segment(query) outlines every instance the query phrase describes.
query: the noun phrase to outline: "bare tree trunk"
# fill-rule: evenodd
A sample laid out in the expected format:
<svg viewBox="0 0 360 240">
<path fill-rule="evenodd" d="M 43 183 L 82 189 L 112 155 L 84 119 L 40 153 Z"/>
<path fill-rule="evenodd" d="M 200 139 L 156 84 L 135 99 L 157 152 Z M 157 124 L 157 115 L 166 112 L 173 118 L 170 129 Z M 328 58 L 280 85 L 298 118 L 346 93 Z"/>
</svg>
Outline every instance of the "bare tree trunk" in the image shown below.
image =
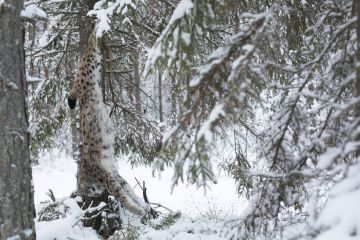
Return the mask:
<svg viewBox="0 0 360 240">
<path fill-rule="evenodd" d="M 170 75 L 171 79 L 171 124 L 174 126 L 176 124 L 177 108 L 177 96 L 176 91 L 177 93 L 176 86 L 176 73 Z"/>
<path fill-rule="evenodd" d="M 133 93 L 135 97 L 135 107 L 136 109 L 140 114 L 141 110 L 141 105 L 140 86 L 140 82 L 139 63 L 139 51 L 137 48 L 134 53 L 133 63 L 134 75 L 134 82 Z"/>
<path fill-rule="evenodd" d="M 354 13 L 357 17 L 357 24 L 356 28 L 357 34 L 357 57 L 356 62 L 357 60 L 356 69 L 356 85 L 355 94 L 358 98 L 360 95 L 360 4 L 359 0 L 355 0 L 353 5 L 355 9 Z M 356 109 L 356 114 L 359 119 L 360 117 L 360 104 L 357 104 Z M 360 133 L 357 133 L 356 140 L 359 141 L 360 141 Z M 356 153 L 357 156 L 360 156 L 360 149 L 358 149 Z"/>
<path fill-rule="evenodd" d="M 97 0 L 85 0 L 80 3 L 81 5 L 81 9 L 78 16 L 79 33 L 80 37 L 80 46 L 79 44 L 80 50 L 80 55 L 81 57 L 84 53 L 86 49 L 88 40 L 94 28 L 94 24 L 91 20 L 91 18 L 87 17 L 87 12 L 92 9 L 96 1 Z"/>
<path fill-rule="evenodd" d="M 35 216 L 34 212 L 33 191 L 31 183 L 32 177 L 30 162 L 28 125 L 27 112 L 25 99 L 26 95 L 24 58 L 24 28 L 19 15 L 23 5 L 23 0 L 9 0 L 4 3 L 0 4 L 0 50 L 1 54 L 0 61 L 0 167 L 0 239 L 35 239 L 35 232 L 33 219 Z"/>
<path fill-rule="evenodd" d="M 360 95 L 360 4 L 359 0 L 355 0 L 353 3 L 354 9 L 355 10 L 354 13 L 357 17 L 357 23 L 356 27 L 357 37 L 357 57 L 356 62 L 357 60 L 356 69 L 356 81 L 355 92 L 355 96 L 359 97 Z M 356 109 L 356 114 L 359 119 L 360 117 L 360 104 L 357 104 Z M 359 141 L 360 141 L 360 133 L 357 133 L 356 140 Z M 356 156 L 360 156 L 360 149 L 358 148 L 356 152 Z"/>
<path fill-rule="evenodd" d="M 160 74 L 159 73 L 158 80 L 158 93 L 159 97 L 158 95 L 159 105 L 159 110 L 160 122 L 163 122 L 163 113 L 162 96 L 162 78 L 161 80 L 162 75 Z"/>
<path fill-rule="evenodd" d="M 356 16 L 357 14 L 357 24 L 356 28 L 357 34 L 357 57 L 356 74 L 357 72 L 356 84 L 357 96 L 360 96 L 360 4 L 359 0 L 355 0 L 354 2 L 355 12 Z M 360 116 L 360 106 L 359 109 L 358 116 Z"/>
</svg>

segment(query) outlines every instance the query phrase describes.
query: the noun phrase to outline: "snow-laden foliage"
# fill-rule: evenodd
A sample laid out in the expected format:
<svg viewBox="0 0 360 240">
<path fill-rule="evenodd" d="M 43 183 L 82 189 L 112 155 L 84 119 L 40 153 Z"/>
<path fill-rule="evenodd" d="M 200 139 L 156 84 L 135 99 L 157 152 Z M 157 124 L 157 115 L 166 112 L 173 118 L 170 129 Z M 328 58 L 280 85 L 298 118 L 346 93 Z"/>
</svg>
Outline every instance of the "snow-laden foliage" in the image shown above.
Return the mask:
<svg viewBox="0 0 360 240">
<path fill-rule="evenodd" d="M 355 172 L 358 168 L 359 128 L 359 46 L 360 26 L 358 1 L 350 0 L 290 1 L 194 0 L 168 1 L 115 0 L 98 2 L 89 14 L 99 24 L 105 69 L 102 84 L 105 102 L 115 123 L 115 151 L 130 155 L 131 163 L 152 165 L 156 171 L 170 165 L 174 167 L 173 186 L 181 180 L 207 187 L 209 182 L 216 182 L 213 159 L 221 145 L 231 150 L 220 165 L 237 181 L 237 189 L 240 195 L 249 199 L 249 206 L 240 216 L 229 223 L 224 235 L 230 239 L 331 239 L 358 238 L 357 212 L 348 210 L 356 203 L 358 188 Z M 33 146 L 50 145 L 52 135 L 69 121 L 62 105 L 56 103 L 63 98 L 67 84 L 57 79 L 72 78 L 72 64 L 78 57 L 78 50 L 72 51 L 79 38 L 73 29 L 78 26 L 74 17 L 82 7 L 72 1 L 55 1 L 51 7 L 42 1 L 36 1 L 38 6 L 45 10 L 49 19 L 48 26 L 37 26 L 37 31 L 45 34 L 29 40 L 29 78 L 32 87 L 30 94 Z M 339 205 L 350 207 L 339 213 Z"/>
<path fill-rule="evenodd" d="M 351 1 L 320 1 L 315 3 L 276 1 L 272 3 L 261 3 L 265 8 L 254 8 L 249 4 L 238 16 L 241 28 L 222 46 L 209 55 L 206 62 L 196 67 L 196 73 L 189 82 L 189 91 L 178 123 L 163 140 L 164 148 L 174 153 L 175 163 L 174 184 L 185 174 L 190 182 L 205 185 L 208 180 L 214 181 L 209 154 L 220 138 L 233 139 L 232 143 L 248 141 L 245 135 L 250 131 L 253 144 L 252 149 L 257 154 L 247 157 L 239 151 L 227 168 L 239 182 L 239 189 L 248 189 L 251 204 L 227 235 L 231 239 L 258 239 L 281 238 L 281 234 L 286 231 L 288 225 L 298 224 L 307 225 L 307 216 L 312 210 L 315 223 L 327 195 L 327 188 L 331 187 L 335 180 L 328 180 L 329 174 L 333 178 L 347 175 L 344 169 L 337 169 L 337 165 L 348 165 L 357 161 L 355 157 L 358 146 L 358 104 L 357 46 L 355 4 Z M 311 237 L 322 232 L 325 228 L 316 228 L 309 223 L 308 231 L 295 237 Z M 168 58 L 166 51 L 150 51 L 149 59 L 156 65 L 155 59 Z M 157 44 L 168 46 L 162 34 L 155 45 L 155 49 L 162 49 Z M 258 118 L 259 107 L 266 117 Z M 320 205 L 310 208 L 309 200 Z M 357 234 L 354 230 L 344 234 Z M 170 23 L 165 29 L 169 29 L 174 23 Z M 164 161 L 159 160 L 157 167 Z M 332 225 L 327 221 L 326 226 Z"/>
<path fill-rule="evenodd" d="M 46 19 L 47 17 L 46 13 L 41 9 L 36 6 L 37 5 L 31 4 L 27 6 L 26 6 L 24 10 L 22 10 L 20 14 L 23 18 L 24 17 L 31 19 Z"/>
<path fill-rule="evenodd" d="M 185 50 L 179 46 L 180 44 L 188 48 L 191 44 L 192 33 L 193 35 L 196 32 L 190 31 L 191 28 L 196 27 L 194 24 L 194 18 L 196 14 L 195 12 L 198 6 L 194 6 L 194 3 L 190 0 L 181 0 L 173 12 L 171 17 L 168 22 L 166 28 L 162 32 L 160 37 L 156 41 L 154 45 L 148 52 L 147 61 L 145 65 L 145 75 L 158 61 L 163 60 L 169 65 L 177 58 L 186 58 L 186 51 L 178 51 L 181 50 Z M 184 31 L 189 28 L 188 32 Z M 199 28 L 201 26 L 197 26 Z"/>
<path fill-rule="evenodd" d="M 111 29 L 111 25 L 110 27 L 111 20 L 114 14 L 126 14 L 128 10 L 129 7 L 134 8 L 136 8 L 135 4 L 130 0 L 117 0 L 114 2 L 102 0 L 97 2 L 94 6 L 94 9 L 88 12 L 88 15 L 96 17 L 98 21 L 96 25 L 97 25 L 96 34 L 97 37 L 101 37 L 104 33 L 109 32 Z"/>
<path fill-rule="evenodd" d="M 191 92 L 185 102 L 179 125 L 173 128 L 169 138 L 164 138 L 164 142 L 165 147 L 170 146 L 176 148 L 172 151 L 184 153 L 176 156 L 175 166 L 180 170 L 175 173 L 175 182 L 182 177 L 182 170 L 186 159 L 192 159 L 187 172 L 188 179 L 192 182 L 199 180 L 198 184 L 202 185 L 208 180 L 215 180 L 212 175 L 211 164 L 208 160 L 209 149 L 214 146 L 212 140 L 212 133 L 220 131 L 213 126 L 224 118 L 227 112 L 232 115 L 227 119 L 231 121 L 236 118 L 245 128 L 249 128 L 246 123 L 247 119 L 250 115 L 248 102 L 249 98 L 258 99 L 258 95 L 256 85 L 260 83 L 262 75 L 258 73 L 260 67 L 253 58 L 254 43 L 264 36 L 262 33 L 264 28 L 264 24 L 271 18 L 271 9 L 270 12 L 263 14 L 249 16 L 249 26 L 232 38 L 228 46 L 219 48 L 210 55 L 206 63 L 198 68 L 196 75 L 190 82 Z M 252 76 L 256 78 L 253 83 L 247 76 Z M 180 141 L 177 145 L 173 143 Z"/>
<path fill-rule="evenodd" d="M 35 157 L 41 149 L 48 149 L 55 146 L 70 149 L 64 143 L 55 142 L 53 137 L 59 134 L 63 125 L 72 125 L 71 133 L 73 142 L 73 148 L 75 156 L 78 134 L 76 128 L 76 120 L 78 113 L 70 114 L 65 104 L 66 96 L 75 75 L 75 70 L 79 61 L 81 49 L 86 45 L 79 46 L 79 41 L 88 42 L 82 36 L 91 26 L 95 17 L 99 16 L 97 20 L 99 35 L 103 33 L 106 20 L 101 21 L 100 16 L 115 20 L 111 26 L 117 29 L 127 17 L 127 13 L 136 16 L 140 15 L 137 11 L 143 11 L 146 6 L 140 3 L 139 10 L 129 1 L 117 1 L 113 3 L 99 0 L 88 15 L 92 1 L 88 1 L 84 4 L 66 0 L 61 1 L 29 1 L 29 7 L 35 4 L 46 12 L 48 18 L 36 23 L 29 23 L 26 46 L 27 73 L 29 85 L 30 131 L 32 136 L 31 149 Z M 127 23 L 121 32 L 106 32 L 100 42 L 100 47 L 104 58 L 104 70 L 101 83 L 105 103 L 111 110 L 110 114 L 115 126 L 115 151 L 117 155 L 121 153 L 130 155 L 134 164 L 148 164 L 154 157 L 160 146 L 160 140 L 159 125 L 156 119 L 158 113 L 153 88 L 149 87 L 151 81 L 144 87 L 140 81 L 140 76 L 142 44 L 137 37 L 145 30 L 151 28 L 144 25 L 136 24 L 140 21 L 132 19 L 135 26 Z M 144 36 L 145 41 L 151 41 L 150 37 Z"/>
<path fill-rule="evenodd" d="M 52 147 L 64 148 L 65 138 L 62 142 L 56 141 L 49 136 L 60 134 L 64 124 L 71 125 L 71 119 L 65 103 L 66 95 L 69 89 L 70 80 L 72 80 L 75 69 L 74 62 L 80 58 L 77 54 L 74 32 L 75 21 L 63 12 L 73 12 L 74 6 L 63 1 L 59 1 L 50 5 L 45 3 L 36 5 L 46 12 L 47 19 L 43 19 L 37 24 L 34 23 L 27 26 L 27 30 L 25 46 L 26 54 L 26 69 L 27 73 L 29 113 L 31 141 L 31 151 L 34 157 L 42 150 Z M 24 12 L 32 15 L 41 13 L 39 8 L 34 7 L 36 2 L 33 1 L 26 6 Z M 62 12 L 62 14 L 54 15 L 54 12 Z"/>
</svg>

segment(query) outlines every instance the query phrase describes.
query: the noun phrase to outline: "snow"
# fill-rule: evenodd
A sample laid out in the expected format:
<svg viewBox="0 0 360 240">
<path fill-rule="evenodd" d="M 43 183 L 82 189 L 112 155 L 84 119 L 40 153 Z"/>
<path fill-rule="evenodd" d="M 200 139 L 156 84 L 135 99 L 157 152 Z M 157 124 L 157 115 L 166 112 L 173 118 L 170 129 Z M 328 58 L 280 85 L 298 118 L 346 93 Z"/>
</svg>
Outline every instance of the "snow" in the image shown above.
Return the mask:
<svg viewBox="0 0 360 240">
<path fill-rule="evenodd" d="M 209 115 L 208 120 L 203 123 L 198 133 L 198 134 L 197 138 L 200 139 L 204 136 L 207 141 L 211 141 L 212 133 L 211 128 L 214 122 L 220 118 L 220 116 L 225 114 L 223 108 L 224 108 L 224 104 L 222 103 L 217 103 Z"/>
<path fill-rule="evenodd" d="M 198 86 L 197 85 L 201 82 L 203 75 L 207 74 L 213 67 L 222 62 L 223 58 L 225 58 L 228 54 L 230 50 L 230 48 L 228 47 L 218 47 L 214 52 L 209 55 L 208 59 L 208 63 L 201 66 L 197 68 L 197 72 L 198 72 L 194 78 L 190 80 L 189 86 L 192 87 Z"/>
<path fill-rule="evenodd" d="M 14 90 L 18 90 L 18 86 L 13 82 L 7 82 L 6 85 Z"/>
<path fill-rule="evenodd" d="M 28 75 L 26 75 L 26 81 L 29 82 L 42 82 L 45 80 L 42 78 L 36 77 Z"/>
<path fill-rule="evenodd" d="M 318 236 L 315 240 L 327 240 L 350 239 L 355 239 L 353 234 L 356 233 L 357 229 L 360 229 L 360 220 L 359 222 L 360 210 L 359 206 L 360 198 L 360 191 L 355 191 L 345 195 L 341 195 L 331 200 L 327 205 L 320 218 L 319 218 L 317 228 L 326 227 L 330 227 L 328 231 L 326 231 Z"/>
<path fill-rule="evenodd" d="M 174 24 L 179 20 L 190 14 L 194 6 L 193 2 L 190 0 L 181 0 L 177 5 L 166 27 L 156 41 L 152 48 L 148 50 L 147 59 L 145 65 L 145 70 L 143 74 L 146 76 L 149 72 L 150 67 L 154 65 L 158 60 L 161 57 L 166 55 L 170 58 L 169 65 L 172 63 L 172 59 L 175 59 L 176 53 L 177 55 L 177 50 L 176 46 L 178 42 L 179 33 L 179 29 L 176 25 L 174 29 Z M 185 32 L 181 34 L 181 38 L 187 46 L 191 43 L 191 34 Z M 163 43 L 171 34 L 173 37 L 173 45 L 170 41 L 169 46 L 164 48 Z"/>
<path fill-rule="evenodd" d="M 59 219 L 54 220 L 50 222 L 44 221 L 40 222 L 36 222 L 36 232 L 38 240 L 44 240 L 55 239 L 60 240 L 77 239 L 98 240 L 100 239 L 96 233 L 96 231 L 91 228 L 83 227 L 78 224 L 81 210 L 74 199 L 68 199 L 63 203 L 70 208 L 70 212 L 65 218 Z"/>
<path fill-rule="evenodd" d="M 140 166 L 133 169 L 125 158 L 118 160 L 120 175 L 124 177 L 129 183 L 133 187 L 137 185 L 135 177 L 140 181 L 145 181 L 150 202 L 159 203 L 173 210 L 181 210 L 182 212 L 192 216 L 197 216 L 203 214 L 212 207 L 211 203 L 216 203 L 219 210 L 233 214 L 239 212 L 242 208 L 244 201 L 237 198 L 235 190 L 234 180 L 220 172 L 218 175 L 218 184 L 212 185 L 210 190 L 208 190 L 205 197 L 203 189 L 198 189 L 194 186 L 181 183 L 175 187 L 171 195 L 171 181 L 173 174 L 173 169 L 168 169 L 162 172 L 161 176 L 153 176 L 152 169 L 146 167 Z M 76 188 L 76 176 L 77 166 L 72 157 L 54 148 L 52 151 L 43 154 L 39 159 L 40 165 L 33 166 L 33 175 L 35 190 L 35 202 L 37 206 L 42 201 L 50 200 L 46 193 L 49 189 L 53 190 L 56 199 L 61 199 L 70 195 Z M 138 196 L 142 196 L 142 192 L 140 188 L 136 186 L 135 191 Z"/>
<path fill-rule="evenodd" d="M 175 224 L 164 230 L 156 230 L 148 228 L 144 230 L 139 239 L 140 240 L 219 240 L 224 239 L 219 237 L 219 234 L 224 227 L 222 223 L 216 223 L 215 221 L 203 219 L 194 219 L 187 217 L 181 217 Z"/>
<path fill-rule="evenodd" d="M 21 240 L 21 238 L 18 234 L 13 236 L 12 236 L 6 239 L 7 240 Z"/>
<path fill-rule="evenodd" d="M 114 14 L 119 14 L 120 12 L 123 16 L 124 15 L 128 12 L 128 7 L 130 7 L 134 9 L 136 9 L 136 5 L 131 1 L 133 0 L 117 0 L 114 2 L 108 2 L 104 0 L 99 1 L 94 4 L 94 9 L 88 12 L 88 16 L 96 17 L 98 20 L 96 26 L 96 37 L 100 37 L 105 33 L 111 30 L 111 19 Z"/>
<path fill-rule="evenodd" d="M 181 0 L 178 4 L 171 17 L 168 24 L 169 25 L 173 24 L 173 23 L 179 19 L 184 17 L 185 15 L 190 14 L 191 11 L 194 6 L 193 2 L 190 0 Z"/>
<path fill-rule="evenodd" d="M 46 15 L 45 11 L 44 11 L 34 4 L 29 4 L 31 5 L 26 6 L 24 10 L 22 10 L 20 14 L 22 17 L 31 18 L 39 18 L 46 19 L 47 17 L 47 13 Z"/>
<path fill-rule="evenodd" d="M 151 228 L 144 229 L 140 239 L 164 239 L 181 239 L 193 237 L 202 240 L 209 239 L 218 240 L 217 234 L 208 234 L 214 229 L 219 233 L 224 219 L 230 218 L 239 214 L 244 207 L 246 201 L 237 197 L 233 179 L 226 176 L 220 171 L 218 175 L 218 184 L 212 185 L 205 195 L 203 189 L 198 189 L 194 186 L 180 183 L 171 194 L 171 185 L 173 173 L 173 169 L 167 169 L 159 176 L 152 176 L 152 169 L 140 166 L 132 169 L 127 161 L 126 156 L 118 161 L 119 171 L 120 175 L 126 179 L 130 185 L 134 188 L 137 195 L 142 197 L 142 191 L 137 185 L 135 177 L 141 181 L 145 181 L 150 202 L 159 203 L 173 210 L 181 210 L 184 216 L 179 220 L 180 222 L 174 225 L 168 230 L 156 231 Z M 44 206 L 44 202 L 50 200 L 47 194 L 50 188 L 53 191 L 57 201 L 67 198 L 76 188 L 76 176 L 77 166 L 72 157 L 64 152 L 57 149 L 45 153 L 39 157 L 39 165 L 33 166 L 33 177 L 35 193 L 34 194 L 36 211 L 39 212 Z M 60 219 L 49 222 L 36 222 L 37 239 L 40 240 L 56 239 L 60 240 L 69 238 L 74 240 L 87 239 L 93 240 L 100 239 L 92 229 L 83 227 L 76 225 L 80 211 L 76 203 L 79 199 L 66 199 L 63 203 L 71 209 L 71 213 L 64 219 Z M 190 230 L 194 232 L 191 236 L 183 233 Z M 205 220 L 212 217 L 214 221 Z M 208 233 L 200 233 L 206 231 Z"/>
<path fill-rule="evenodd" d="M 329 148 L 327 151 L 320 155 L 318 163 L 318 168 L 321 169 L 325 169 L 331 166 L 331 165 L 335 160 L 338 157 L 342 155 L 345 156 L 350 153 L 356 151 L 356 150 L 359 145 L 359 143 L 355 142 L 348 142 L 344 147 L 340 148 Z"/>
<path fill-rule="evenodd" d="M 31 236 L 33 232 L 33 230 L 29 228 L 28 228 L 24 230 L 23 231 L 24 235 L 27 237 Z"/>
<path fill-rule="evenodd" d="M 324 209 L 315 224 L 315 229 L 319 229 L 323 230 L 321 234 L 315 238 L 317 240 L 327 240 L 350 239 L 359 239 L 360 220 L 359 222 L 360 210 L 359 206 L 360 198 L 360 176 L 359 178 L 360 164 L 356 165 L 350 166 L 347 172 L 347 177 L 335 185 L 331 191 L 331 195 Z"/>
<path fill-rule="evenodd" d="M 186 32 L 182 32 L 181 37 L 184 42 L 187 46 L 189 46 L 191 42 L 191 34 Z"/>
<path fill-rule="evenodd" d="M 341 153 L 341 149 L 335 148 L 334 149 L 330 149 L 323 154 L 319 157 L 318 166 L 318 168 L 323 169 L 325 169 L 329 167 L 333 162 Z"/>
</svg>

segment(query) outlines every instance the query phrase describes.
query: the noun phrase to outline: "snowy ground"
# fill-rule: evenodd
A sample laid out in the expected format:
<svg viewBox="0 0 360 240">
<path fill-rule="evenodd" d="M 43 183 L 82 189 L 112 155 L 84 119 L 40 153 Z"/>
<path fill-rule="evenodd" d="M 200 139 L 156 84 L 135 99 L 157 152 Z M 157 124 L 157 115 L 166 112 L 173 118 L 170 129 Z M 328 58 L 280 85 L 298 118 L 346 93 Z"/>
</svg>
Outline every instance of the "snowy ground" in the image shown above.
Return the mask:
<svg viewBox="0 0 360 240">
<path fill-rule="evenodd" d="M 165 170 L 159 177 L 153 177 L 151 169 L 143 167 L 138 167 L 133 170 L 125 160 L 120 160 L 119 165 L 119 172 L 132 186 L 136 186 L 135 176 L 140 181 L 144 180 L 146 182 L 149 200 L 153 202 L 159 203 L 173 210 L 180 210 L 185 218 L 182 217 L 179 222 L 166 231 L 154 231 L 150 229 L 143 230 L 143 234 L 140 239 L 179 239 L 211 239 L 218 240 L 217 233 L 221 228 L 217 222 L 220 219 L 226 219 L 233 216 L 238 215 L 245 206 L 245 202 L 239 199 L 236 195 L 234 181 L 220 172 L 218 179 L 218 184 L 214 185 L 204 195 L 204 190 L 183 184 L 178 185 L 171 194 L 171 185 L 172 169 Z M 43 155 L 39 160 L 40 164 L 33 167 L 33 175 L 35 190 L 35 204 L 38 212 L 42 207 L 40 203 L 49 200 L 47 193 L 50 188 L 58 201 L 69 196 L 76 187 L 76 165 L 72 158 L 64 153 L 54 150 Z M 41 222 L 36 225 L 39 240 L 58 239 L 98 239 L 95 233 L 90 229 L 80 229 L 72 227 L 77 220 L 78 209 L 74 206 L 72 202 L 68 202 L 74 214 L 69 216 L 67 220 L 61 219 L 48 223 Z M 212 229 L 208 229 L 209 233 L 213 231 L 217 234 L 204 234 L 207 230 L 200 227 L 213 226 Z M 200 225 L 191 231 L 196 232 L 198 228 L 199 233 L 194 235 L 194 233 L 187 233 L 188 229 Z M 134 189 L 141 196 L 140 190 L 138 187 Z M 212 219 L 213 223 L 209 222 L 208 218 Z M 184 227 L 184 231 L 179 230 Z"/>
</svg>

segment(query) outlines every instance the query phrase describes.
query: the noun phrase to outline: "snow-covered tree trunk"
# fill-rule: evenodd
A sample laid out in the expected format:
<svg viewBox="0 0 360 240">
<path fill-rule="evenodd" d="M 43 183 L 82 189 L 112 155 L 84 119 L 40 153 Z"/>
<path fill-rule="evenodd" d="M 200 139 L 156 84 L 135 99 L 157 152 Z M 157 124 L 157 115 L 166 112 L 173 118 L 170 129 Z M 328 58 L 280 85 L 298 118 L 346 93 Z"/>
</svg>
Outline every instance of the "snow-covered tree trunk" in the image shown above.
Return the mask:
<svg viewBox="0 0 360 240">
<path fill-rule="evenodd" d="M 21 22 L 20 13 L 23 7 L 23 0 L 8 0 L 6 1 L 0 1 L 0 50 L 1 54 L 0 61 L 0 239 L 35 239 L 34 222 L 33 223 L 34 213 L 33 191 L 31 181 L 32 177 L 30 163 L 28 126 L 25 99 L 25 87 L 24 48 L 23 49 L 24 33 L 23 23 Z"/>
<path fill-rule="evenodd" d="M 80 52 L 80 56 L 82 56 L 83 55 L 85 51 L 87 46 L 87 42 L 93 30 L 94 26 L 94 24 L 88 16 L 87 18 L 87 12 L 92 9 L 96 1 L 94 0 L 87 0 L 82 2 L 85 4 L 82 4 L 78 15 L 78 19 L 77 24 L 79 28 L 79 32 L 80 40 L 79 44 Z M 80 151 L 79 146 L 80 140 L 81 142 L 79 128 L 77 124 L 73 124 L 72 129 L 72 144 L 73 156 L 75 160 L 79 161 L 80 159 Z M 79 114 L 77 110 L 73 115 L 73 122 L 78 122 Z"/>
<path fill-rule="evenodd" d="M 357 23 L 356 27 L 357 39 L 357 56 L 356 75 L 356 85 L 355 94 L 356 96 L 360 96 L 360 3 L 359 1 L 355 1 L 354 4 L 355 15 L 357 16 Z M 360 117 L 360 103 L 358 103 L 357 106 L 357 117 Z M 360 155 L 360 149 L 358 149 L 356 153 L 357 157 L 358 156 Z M 360 134 L 357 135 L 357 140 L 360 140 Z"/>
<path fill-rule="evenodd" d="M 98 44 L 95 43 L 95 37 L 90 36 L 88 46 L 81 60 L 72 89 L 69 93 L 68 98 L 69 108 L 74 109 L 78 100 L 80 107 L 80 123 L 81 139 L 83 146 L 81 152 L 81 157 L 78 170 L 77 183 L 77 194 L 83 197 L 97 197 L 105 191 L 107 191 L 120 201 L 123 207 L 137 215 L 144 216 L 149 208 L 144 202 L 137 197 L 127 182 L 118 174 L 114 160 L 114 151 L 113 147 L 114 141 L 114 135 L 112 123 L 103 101 L 102 92 L 100 87 L 101 77 L 101 68 L 102 56 Z"/>
</svg>

